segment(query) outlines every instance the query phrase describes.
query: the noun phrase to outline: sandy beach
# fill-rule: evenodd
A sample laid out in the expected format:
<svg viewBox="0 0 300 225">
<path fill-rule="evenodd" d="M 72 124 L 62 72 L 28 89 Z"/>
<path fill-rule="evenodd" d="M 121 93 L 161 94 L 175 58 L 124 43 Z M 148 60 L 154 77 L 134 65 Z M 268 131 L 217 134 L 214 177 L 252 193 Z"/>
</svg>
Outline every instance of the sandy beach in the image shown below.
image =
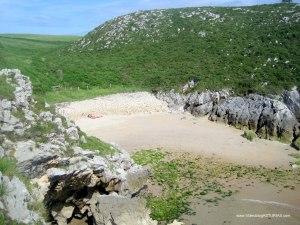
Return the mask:
<svg viewBox="0 0 300 225">
<path fill-rule="evenodd" d="M 111 95 L 88 100 L 62 104 L 59 109 L 62 114 L 75 121 L 78 126 L 89 135 L 95 136 L 107 142 L 115 144 L 125 149 L 130 152 L 143 149 L 158 148 L 162 148 L 168 151 L 190 152 L 208 156 L 212 156 L 218 159 L 234 162 L 246 165 L 260 165 L 268 167 L 281 167 L 288 168 L 290 163 L 293 159 L 288 155 L 294 151 L 289 145 L 275 141 L 257 139 L 252 142 L 242 137 L 242 131 L 224 124 L 212 122 L 205 117 L 197 118 L 187 113 L 177 112 L 171 112 L 166 103 L 160 100 L 156 99 L 154 95 L 146 92 L 139 92 L 137 93 L 127 93 Z M 96 117 L 91 119 L 90 114 Z"/>
</svg>

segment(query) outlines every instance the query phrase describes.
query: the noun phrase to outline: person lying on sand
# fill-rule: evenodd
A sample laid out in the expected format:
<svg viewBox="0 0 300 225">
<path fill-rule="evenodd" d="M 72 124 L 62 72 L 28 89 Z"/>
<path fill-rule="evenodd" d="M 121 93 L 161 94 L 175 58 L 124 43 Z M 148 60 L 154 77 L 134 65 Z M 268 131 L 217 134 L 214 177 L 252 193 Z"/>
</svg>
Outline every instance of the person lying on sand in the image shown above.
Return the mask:
<svg viewBox="0 0 300 225">
<path fill-rule="evenodd" d="M 103 116 L 99 114 L 100 115 L 94 114 L 88 114 L 87 117 L 93 119 L 95 119 L 103 117 Z"/>
</svg>

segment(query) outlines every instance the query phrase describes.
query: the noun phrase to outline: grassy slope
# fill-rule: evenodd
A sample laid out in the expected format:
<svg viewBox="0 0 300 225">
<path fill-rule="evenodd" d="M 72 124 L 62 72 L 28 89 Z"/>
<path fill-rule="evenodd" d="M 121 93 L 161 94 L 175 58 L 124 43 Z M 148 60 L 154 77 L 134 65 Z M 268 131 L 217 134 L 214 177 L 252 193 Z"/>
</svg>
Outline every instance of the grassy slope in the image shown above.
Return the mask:
<svg viewBox="0 0 300 225">
<path fill-rule="evenodd" d="M 199 79 L 198 89 L 220 89 L 226 87 L 231 88 L 240 93 L 256 91 L 262 93 L 273 92 L 279 92 L 283 89 L 299 84 L 300 80 L 299 73 L 299 42 L 300 38 L 299 13 L 299 6 L 291 4 L 277 4 L 238 8 L 195 8 L 173 9 L 161 11 L 151 11 L 132 14 L 114 19 L 97 28 L 73 46 L 72 51 L 64 59 L 66 79 L 69 83 L 68 74 L 73 73 L 74 75 L 72 82 L 85 82 L 91 84 L 113 83 L 132 84 L 154 88 L 163 86 L 167 88 L 176 87 L 192 78 Z M 73 65 L 67 62 L 72 62 L 74 53 L 78 54 Z M 80 63 L 80 67 L 75 67 L 75 63 Z M 85 76 L 81 76 L 82 72 L 86 71 Z"/>
<path fill-rule="evenodd" d="M 43 90 L 47 87 L 49 87 L 49 84 L 54 82 L 56 78 L 50 75 L 40 62 L 46 61 L 48 56 L 53 52 L 55 52 L 64 47 L 68 45 L 73 41 L 79 38 L 74 36 L 63 36 L 41 35 L 12 34 L 11 34 L 0 34 L 0 69 L 5 68 L 16 68 L 21 69 L 23 73 L 30 76 L 33 82 L 35 90 Z"/>
<path fill-rule="evenodd" d="M 33 82 L 35 90 L 40 95 L 46 92 L 51 92 L 53 86 L 61 86 L 65 88 L 79 87 L 83 90 L 90 86 L 94 90 L 105 88 L 112 86 L 126 90 L 133 87 L 150 89 L 178 87 L 192 78 L 199 80 L 198 89 L 212 89 L 231 88 L 240 94 L 254 91 L 262 93 L 276 93 L 295 85 L 300 86 L 299 67 L 300 63 L 299 50 L 299 7 L 293 4 L 278 4 L 239 8 L 188 8 L 141 12 L 114 19 L 97 28 L 81 40 L 70 46 L 74 38 L 60 40 L 56 38 L 35 38 L 23 36 L 18 38 L 10 37 L 0 37 L 0 67 L 17 67 L 30 76 Z M 61 98 L 64 91 L 52 94 L 52 98 Z M 94 95 L 95 91 L 89 91 Z M 71 98 L 77 98 L 74 94 Z"/>
</svg>

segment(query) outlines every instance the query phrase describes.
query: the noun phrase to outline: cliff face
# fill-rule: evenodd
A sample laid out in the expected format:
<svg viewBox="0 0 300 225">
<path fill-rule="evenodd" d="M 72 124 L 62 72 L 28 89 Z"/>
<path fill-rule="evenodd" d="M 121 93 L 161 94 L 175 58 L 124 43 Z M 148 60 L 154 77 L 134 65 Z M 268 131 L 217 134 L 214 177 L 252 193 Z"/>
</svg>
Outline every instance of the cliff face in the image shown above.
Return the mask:
<svg viewBox="0 0 300 225">
<path fill-rule="evenodd" d="M 4 223 L 9 224 L 13 221 L 28 224 L 44 224 L 49 221 L 64 225 L 73 220 L 82 220 L 89 224 L 157 224 L 151 220 L 142 200 L 138 199 L 138 194 L 147 173 L 144 169 L 134 164 L 128 154 L 124 151 L 94 138 L 88 137 L 72 122 L 57 113 L 48 105 L 34 100 L 32 96 L 32 88 L 30 80 L 18 70 L 0 70 L 1 87 L 0 108 L 0 207 Z"/>
<path fill-rule="evenodd" d="M 266 97 L 256 94 L 252 94 L 245 96 L 234 96 L 227 90 L 216 92 L 207 91 L 205 92 L 195 92 L 187 94 L 180 94 L 173 91 L 166 93 L 161 92 L 157 94 L 157 97 L 168 102 L 169 106 L 172 107 L 180 108 L 189 112 L 196 116 L 208 116 L 211 121 L 221 121 L 239 128 L 245 128 L 255 131 L 258 136 L 268 139 L 278 139 L 285 142 L 290 143 L 299 150 L 298 142 L 299 138 L 300 97 L 298 89 L 295 89 L 291 91 L 285 91 L 282 96 Z"/>
</svg>

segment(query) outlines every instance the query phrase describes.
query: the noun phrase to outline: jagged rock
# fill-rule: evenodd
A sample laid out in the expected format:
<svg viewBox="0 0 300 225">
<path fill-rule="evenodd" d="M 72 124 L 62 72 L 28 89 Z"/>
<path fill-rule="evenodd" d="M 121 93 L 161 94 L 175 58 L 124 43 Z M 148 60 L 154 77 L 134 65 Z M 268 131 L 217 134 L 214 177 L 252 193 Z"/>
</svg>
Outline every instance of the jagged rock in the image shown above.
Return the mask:
<svg viewBox="0 0 300 225">
<path fill-rule="evenodd" d="M 40 153 L 39 149 L 37 147 L 36 149 L 36 144 L 34 141 L 30 140 L 28 141 L 21 141 L 16 143 L 16 150 L 14 155 L 18 162 L 21 162 L 32 159 L 33 158 Z"/>
<path fill-rule="evenodd" d="M 35 213 L 29 210 L 28 209 L 28 203 L 33 200 L 32 199 L 29 192 L 28 191 L 23 183 L 16 176 L 11 179 L 5 176 L 2 176 L 1 171 L 0 173 L 0 182 L 1 184 L 2 182 L 5 187 L 5 191 L 6 189 L 4 196 L 2 196 L 2 210 L 5 210 L 7 212 L 7 216 L 13 220 L 24 223 L 34 223 L 38 221 L 39 220 L 39 216 Z"/>
<path fill-rule="evenodd" d="M 17 86 L 15 92 L 14 91 L 15 96 L 16 106 L 22 107 L 29 108 L 30 104 L 32 101 L 32 88 L 31 83 L 29 80 L 29 78 L 21 74 L 19 70 L 14 70 L 13 72 L 15 73 L 14 76 Z"/>
<path fill-rule="evenodd" d="M 262 137 L 267 138 L 275 136 L 276 137 L 280 137 L 283 135 L 291 134 L 289 139 L 292 139 L 294 127 L 297 122 L 294 116 L 288 108 L 282 102 L 258 95 L 250 95 L 245 97 L 231 97 L 217 105 L 214 111 L 210 114 L 210 119 L 214 121 L 222 121 L 231 125 L 236 126 L 245 126 L 253 130 L 262 135 Z"/>
<path fill-rule="evenodd" d="M 46 154 L 42 154 L 38 155 L 32 159 L 24 161 L 18 163 L 18 167 L 21 172 L 27 176 L 31 178 L 35 178 L 39 176 L 41 176 L 46 173 L 47 169 L 52 168 L 50 167 L 64 166 L 68 164 L 68 160 L 63 158 L 64 159 L 59 158 L 59 156 L 52 153 L 44 153 Z"/>
<path fill-rule="evenodd" d="M 53 114 L 51 112 L 47 111 L 48 112 L 42 112 L 39 114 L 39 118 L 40 117 L 42 121 L 47 122 L 52 122 Z"/>
<path fill-rule="evenodd" d="M 300 95 L 298 90 L 296 89 L 298 88 L 295 88 L 291 91 L 284 91 L 283 96 L 283 101 L 287 106 L 294 114 L 298 121 L 299 123 L 300 121 Z"/>
<path fill-rule="evenodd" d="M 299 109 L 300 103 L 299 92 L 295 89 L 290 92 L 286 91 L 283 95 L 284 103 L 274 98 L 270 98 L 255 94 L 251 94 L 247 96 L 239 97 L 240 96 L 230 97 L 231 93 L 227 90 L 216 92 L 207 91 L 203 92 L 196 92 L 185 95 L 178 94 L 173 91 L 166 93 L 158 93 L 156 96 L 168 103 L 169 107 L 176 108 L 182 108 L 196 116 L 201 116 L 208 115 L 210 120 L 215 121 L 221 121 L 234 126 L 239 127 L 244 126 L 254 131 L 264 138 L 270 138 L 275 137 L 290 143 L 291 143 L 294 138 L 299 136 L 299 124 L 297 121 L 297 115 L 299 118 Z"/>
<path fill-rule="evenodd" d="M 68 136 L 71 140 L 75 140 L 75 141 L 79 140 L 79 138 L 78 129 L 76 127 L 72 126 L 73 127 L 69 127 L 66 131 L 66 132 Z"/>
<path fill-rule="evenodd" d="M 185 109 L 192 113 L 193 115 L 197 115 L 202 116 L 209 114 L 213 109 L 214 104 L 218 104 L 221 99 L 226 99 L 229 95 L 229 91 L 225 91 L 215 92 L 210 92 L 210 91 L 199 93 L 196 92 L 189 95 L 186 102 Z"/>
<path fill-rule="evenodd" d="M 62 120 L 60 117 L 56 117 L 53 121 L 54 125 L 55 123 L 59 131 L 60 130 L 62 133 L 65 132 L 65 129 L 63 125 Z"/>
<path fill-rule="evenodd" d="M 167 102 L 169 108 L 172 109 L 182 111 L 184 111 L 184 108 L 186 104 L 187 96 L 183 95 L 180 94 L 175 92 L 175 90 L 171 90 L 171 91 L 166 93 L 164 92 L 158 92 L 156 95 L 156 97 L 166 102 Z"/>
<path fill-rule="evenodd" d="M 1 100 L 0 105 L 0 119 L 1 133 L 0 138 L 1 144 L 0 157 L 5 155 L 14 156 L 17 161 L 17 169 L 36 183 L 38 187 L 30 194 L 23 183 L 15 177 L 11 180 L 4 176 L 0 175 L 1 181 L 5 181 L 11 191 L 0 203 L 0 207 L 10 218 L 26 224 L 30 224 L 40 219 L 37 214 L 28 210 L 28 203 L 34 198 L 44 202 L 49 214 L 55 219 L 51 222 L 61 225 L 69 223 L 74 217 L 84 219 L 104 218 L 109 222 L 111 218 L 106 218 L 107 215 L 113 215 L 117 221 L 124 221 L 124 224 L 154 224 L 150 218 L 145 206 L 134 199 L 144 188 L 141 182 L 149 174 L 142 168 L 134 164 L 129 155 L 123 150 L 118 151 L 116 147 L 111 147 L 117 150 L 115 155 L 103 157 L 94 152 L 85 150 L 79 147 L 79 138 L 81 143 L 86 142 L 84 135 L 79 136 L 79 130 L 72 121 L 66 120 L 66 124 L 62 122 L 62 117 L 56 113 L 52 113 L 48 111 L 35 114 L 36 104 L 32 98 L 32 87 L 28 78 L 20 74 L 20 70 L 1 70 L 0 76 L 7 76 L 7 80 L 15 87 L 15 97 L 13 101 Z M 108 199 L 104 212 L 97 210 L 98 197 L 108 196 L 113 199 Z M 15 113 L 20 118 L 14 117 Z M 94 202 L 93 206 L 89 205 Z M 38 126 L 41 124 L 46 126 Z"/>
<path fill-rule="evenodd" d="M 10 101 L 6 99 L 2 99 L 4 100 L 0 100 L 0 109 L 5 110 L 9 110 L 10 111 L 12 107 L 11 101 Z"/>
</svg>

